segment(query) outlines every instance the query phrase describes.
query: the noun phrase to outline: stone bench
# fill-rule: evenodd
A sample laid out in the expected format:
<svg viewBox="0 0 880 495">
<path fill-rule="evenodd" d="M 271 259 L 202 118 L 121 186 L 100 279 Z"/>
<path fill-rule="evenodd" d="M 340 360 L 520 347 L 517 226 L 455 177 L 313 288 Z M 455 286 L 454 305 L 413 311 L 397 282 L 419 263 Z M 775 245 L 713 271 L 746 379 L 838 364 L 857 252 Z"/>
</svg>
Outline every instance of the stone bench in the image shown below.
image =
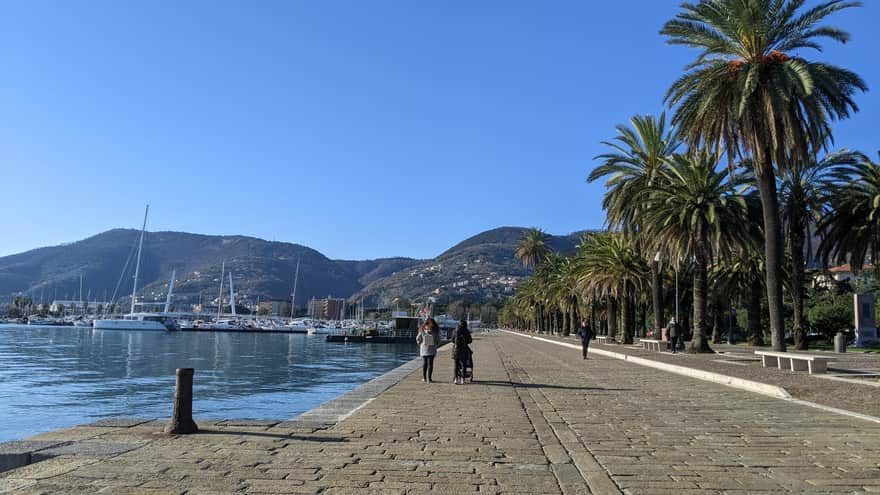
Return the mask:
<svg viewBox="0 0 880 495">
<path fill-rule="evenodd" d="M 661 350 L 661 345 L 666 343 L 658 339 L 645 339 L 643 338 L 639 340 L 644 350 L 652 350 L 656 349 L 659 353 Z"/>
<path fill-rule="evenodd" d="M 613 343 L 615 342 L 613 338 L 608 336 L 597 336 L 596 335 L 595 340 L 602 344 L 608 344 Z"/>
<path fill-rule="evenodd" d="M 762 362 L 762 367 L 774 366 L 780 369 L 787 369 L 791 371 L 808 371 L 809 374 L 814 374 L 825 373 L 827 369 L 827 362 L 833 358 L 822 356 L 790 353 L 786 352 L 762 351 L 755 351 L 755 354 L 761 356 Z"/>
</svg>

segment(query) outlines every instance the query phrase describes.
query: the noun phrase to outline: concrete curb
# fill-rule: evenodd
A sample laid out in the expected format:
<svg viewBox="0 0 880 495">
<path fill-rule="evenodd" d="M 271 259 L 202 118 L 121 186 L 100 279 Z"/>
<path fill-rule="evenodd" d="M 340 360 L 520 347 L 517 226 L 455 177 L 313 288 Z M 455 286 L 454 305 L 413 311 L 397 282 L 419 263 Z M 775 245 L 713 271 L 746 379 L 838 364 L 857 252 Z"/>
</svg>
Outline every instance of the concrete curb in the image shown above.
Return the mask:
<svg viewBox="0 0 880 495">
<path fill-rule="evenodd" d="M 323 429 L 331 427 L 350 416 L 356 411 L 363 407 L 388 389 L 397 384 L 416 370 L 421 368 L 422 358 L 418 357 L 371 380 L 342 395 L 323 403 L 316 407 L 299 415 L 291 420 L 284 422 L 285 426 L 290 426 L 317 429 Z"/>
<path fill-rule="evenodd" d="M 666 371 L 755 393 L 776 398 L 828 412 L 880 424 L 880 417 L 873 416 L 794 398 L 783 388 L 776 386 L 686 367 L 664 363 L 596 348 L 592 345 L 588 352 Z M 533 339 L 574 349 L 581 350 L 579 345 L 519 333 L 507 330 L 499 330 L 502 332 Z"/>
<path fill-rule="evenodd" d="M 631 362 L 640 365 L 698 379 L 728 386 L 751 392 L 782 399 L 792 399 L 791 395 L 782 387 L 757 382 L 733 377 L 726 375 L 651 360 L 596 348 L 591 345 L 589 352 L 599 355 Z M 507 333 L 550 343 L 574 349 L 580 350 L 580 345 L 561 342 L 549 339 L 502 330 Z"/>
</svg>

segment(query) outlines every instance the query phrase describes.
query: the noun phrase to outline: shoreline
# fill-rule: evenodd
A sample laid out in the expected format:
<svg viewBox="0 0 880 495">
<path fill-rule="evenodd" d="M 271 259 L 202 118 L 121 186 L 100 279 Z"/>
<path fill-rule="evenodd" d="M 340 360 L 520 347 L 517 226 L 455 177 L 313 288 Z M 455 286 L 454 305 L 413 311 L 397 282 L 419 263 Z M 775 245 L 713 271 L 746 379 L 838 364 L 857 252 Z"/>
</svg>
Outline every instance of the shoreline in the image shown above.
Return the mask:
<svg viewBox="0 0 880 495">
<path fill-rule="evenodd" d="M 48 431 L 0 443 L 0 473 L 44 461 L 60 455 L 73 456 L 117 455 L 136 449 L 144 445 L 116 445 L 96 451 L 90 439 L 101 435 L 100 429 L 130 428 L 147 425 L 164 424 L 168 418 L 139 418 L 111 417 L 88 423 Z M 421 358 L 417 357 L 361 384 L 353 389 L 324 402 L 315 407 L 289 419 L 228 418 L 224 419 L 210 418 L 194 418 L 197 424 L 201 423 L 206 426 L 279 427 L 316 431 L 331 428 L 369 403 L 381 394 L 398 383 L 421 366 Z M 96 435 L 84 437 L 67 433 L 82 428 L 95 430 Z"/>
</svg>

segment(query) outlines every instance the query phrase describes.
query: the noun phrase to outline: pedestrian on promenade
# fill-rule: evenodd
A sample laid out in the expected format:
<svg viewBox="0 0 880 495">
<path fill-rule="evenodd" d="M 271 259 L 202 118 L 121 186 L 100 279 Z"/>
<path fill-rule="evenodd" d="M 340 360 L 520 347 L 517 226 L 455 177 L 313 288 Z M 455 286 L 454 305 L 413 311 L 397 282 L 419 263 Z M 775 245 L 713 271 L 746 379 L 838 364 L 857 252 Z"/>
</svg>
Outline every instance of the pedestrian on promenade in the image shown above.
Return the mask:
<svg viewBox="0 0 880 495">
<path fill-rule="evenodd" d="M 588 355 L 588 350 L 590 341 L 593 337 L 593 332 L 587 321 L 582 320 L 579 328 L 576 334 L 581 339 L 582 347 L 582 355 L 584 360 L 586 360 Z"/>
<path fill-rule="evenodd" d="M 454 384 L 465 384 L 465 371 L 472 358 L 472 352 L 469 346 L 472 342 L 472 338 L 468 328 L 466 320 L 460 320 L 457 327 L 453 333 L 452 340 L 454 345 L 452 355 L 454 362 Z"/>
<path fill-rule="evenodd" d="M 440 332 L 439 326 L 433 318 L 428 318 L 421 326 L 416 338 L 416 342 L 420 347 L 420 355 L 423 359 L 423 382 L 432 382 L 433 365 L 437 350 L 437 346 L 439 342 Z"/>
<path fill-rule="evenodd" d="M 681 336 L 681 332 L 677 323 L 674 317 L 669 320 L 670 321 L 667 327 L 667 333 L 671 341 L 672 351 L 673 354 L 677 353 L 679 345 L 679 340 Z"/>
</svg>

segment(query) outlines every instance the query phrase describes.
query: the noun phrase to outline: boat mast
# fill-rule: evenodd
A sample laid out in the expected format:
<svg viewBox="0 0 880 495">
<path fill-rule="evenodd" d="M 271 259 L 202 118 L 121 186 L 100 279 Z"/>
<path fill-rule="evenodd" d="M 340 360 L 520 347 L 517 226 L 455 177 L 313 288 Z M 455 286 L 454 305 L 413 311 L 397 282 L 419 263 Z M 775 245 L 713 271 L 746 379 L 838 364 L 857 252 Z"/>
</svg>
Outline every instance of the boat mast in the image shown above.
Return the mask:
<svg viewBox="0 0 880 495">
<path fill-rule="evenodd" d="M 176 274 L 176 270 L 173 270 L 165 305 L 164 310 L 165 314 L 169 313 L 175 280 Z"/>
<path fill-rule="evenodd" d="M 220 285 L 220 289 L 218 299 L 218 308 L 217 319 L 221 318 L 222 306 L 223 283 L 223 279 L 225 274 L 225 261 L 222 262 L 221 270 Z"/>
<path fill-rule="evenodd" d="M 230 270 L 229 275 L 230 282 L 229 282 L 231 313 L 233 317 L 236 316 L 235 300 L 234 296 L 233 279 L 233 274 Z"/>
<path fill-rule="evenodd" d="M 298 258 L 296 267 L 294 284 L 293 289 L 291 304 L 291 319 L 295 318 L 295 299 L 297 287 L 299 271 L 300 267 L 300 262 L 301 258 Z"/>
<path fill-rule="evenodd" d="M 131 306 L 131 314 L 135 313 L 137 282 L 139 271 L 144 234 L 149 210 L 149 204 L 146 207 L 142 229 L 140 236 L 138 248 L 137 259 L 134 277 Z"/>
</svg>

